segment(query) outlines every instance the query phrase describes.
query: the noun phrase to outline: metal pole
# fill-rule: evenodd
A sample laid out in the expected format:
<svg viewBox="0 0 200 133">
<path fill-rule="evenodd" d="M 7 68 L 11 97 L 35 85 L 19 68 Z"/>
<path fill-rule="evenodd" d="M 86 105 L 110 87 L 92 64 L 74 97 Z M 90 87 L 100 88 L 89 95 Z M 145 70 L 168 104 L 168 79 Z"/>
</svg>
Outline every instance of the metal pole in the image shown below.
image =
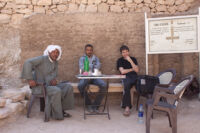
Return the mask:
<svg viewBox="0 0 200 133">
<path fill-rule="evenodd" d="M 198 48 L 199 46 L 200 41 L 199 43 L 200 39 L 199 41 L 200 38 L 200 8 L 199 6 L 199 10 L 198 14 L 199 12 L 198 19 L 198 33 L 197 31 L 198 35 Z M 198 95 L 200 101 L 200 51 L 199 53 L 199 97 Z"/>
<path fill-rule="evenodd" d="M 146 75 L 148 75 L 148 46 L 149 44 L 148 39 L 149 41 L 148 36 L 148 23 L 147 14 L 145 11 L 145 47 L 146 45 L 145 49 L 145 53 L 146 57 L 145 58 L 146 62 L 145 66 L 146 64 Z"/>
<path fill-rule="evenodd" d="M 199 83 L 199 94 L 198 97 L 200 102 L 200 51 L 199 53 L 199 81 L 198 79 Z"/>
<path fill-rule="evenodd" d="M 148 75 L 148 54 L 146 52 L 146 75 Z"/>
</svg>

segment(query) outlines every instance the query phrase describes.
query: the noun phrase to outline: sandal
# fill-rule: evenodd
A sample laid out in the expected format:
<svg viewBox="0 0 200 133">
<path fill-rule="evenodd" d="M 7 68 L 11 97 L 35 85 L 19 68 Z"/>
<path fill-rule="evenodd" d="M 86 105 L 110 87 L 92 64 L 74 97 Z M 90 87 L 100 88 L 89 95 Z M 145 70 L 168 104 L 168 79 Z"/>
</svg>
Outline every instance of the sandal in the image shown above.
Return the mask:
<svg viewBox="0 0 200 133">
<path fill-rule="evenodd" d="M 125 116 L 129 116 L 130 114 L 130 110 L 125 110 L 123 114 Z"/>
<path fill-rule="evenodd" d="M 69 118 L 73 116 L 71 115 L 70 114 L 63 111 L 63 116 L 67 118 Z"/>
</svg>

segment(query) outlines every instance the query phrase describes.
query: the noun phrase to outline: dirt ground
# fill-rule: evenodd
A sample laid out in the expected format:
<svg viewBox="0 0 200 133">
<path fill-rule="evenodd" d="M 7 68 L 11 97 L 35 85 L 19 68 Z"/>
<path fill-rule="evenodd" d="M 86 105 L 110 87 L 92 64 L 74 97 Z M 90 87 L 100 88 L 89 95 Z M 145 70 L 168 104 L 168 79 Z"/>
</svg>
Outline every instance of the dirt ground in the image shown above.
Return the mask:
<svg viewBox="0 0 200 133">
<path fill-rule="evenodd" d="M 24 115 L 20 115 L 15 122 L 10 122 L 1 127 L 0 128 L 0 133 L 73 133 L 114 133 L 145 133 L 145 124 L 139 124 L 137 121 L 137 113 L 134 107 L 130 117 L 124 117 L 122 114 L 123 110 L 121 109 L 119 105 L 115 104 L 110 105 L 111 121 L 105 116 L 87 116 L 86 120 L 83 119 L 83 108 L 80 106 L 76 106 L 74 110 L 68 112 L 73 115 L 72 118 L 65 118 L 63 121 L 51 120 L 48 122 L 43 122 L 43 113 L 39 111 L 39 107 L 37 103 L 33 108 L 31 115 L 31 118 L 28 118 Z M 178 120 L 178 133 L 200 133 L 200 102 L 197 98 L 189 99 L 184 99 L 179 103 Z M 168 119 L 166 115 L 162 113 L 154 112 L 154 118 L 151 122 L 151 133 L 172 133 L 171 129 L 169 126 Z"/>
</svg>

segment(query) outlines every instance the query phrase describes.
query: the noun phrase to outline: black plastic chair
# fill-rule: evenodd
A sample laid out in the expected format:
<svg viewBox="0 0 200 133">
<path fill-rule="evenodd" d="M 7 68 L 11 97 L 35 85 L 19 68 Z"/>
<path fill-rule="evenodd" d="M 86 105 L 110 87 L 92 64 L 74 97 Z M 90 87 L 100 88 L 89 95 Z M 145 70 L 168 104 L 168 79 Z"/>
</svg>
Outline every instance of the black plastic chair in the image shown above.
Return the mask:
<svg viewBox="0 0 200 133">
<path fill-rule="evenodd" d="M 175 77 L 176 73 L 176 70 L 172 68 L 170 69 L 166 69 L 168 70 L 163 71 L 156 75 L 154 80 L 157 80 L 155 79 L 158 78 L 159 82 L 158 84 L 157 81 L 153 81 L 156 82 L 152 84 L 154 85 L 153 88 L 154 89 L 155 84 L 156 85 L 163 86 L 167 87 L 165 86 L 170 86 L 170 85 Z M 148 93 L 143 93 L 139 91 L 138 90 L 138 94 L 137 101 L 136 110 L 138 110 L 139 100 L 140 100 L 140 96 L 146 97 L 147 99 L 152 97 L 153 91 L 152 91 Z M 151 89 L 147 87 L 148 83 L 147 85 L 144 86 L 146 90 Z M 149 82 L 147 81 L 143 81 L 145 82 L 145 84 Z M 151 79 L 152 81 L 148 81 L 152 83 L 153 79 Z M 143 82 L 140 80 L 138 81 L 136 82 Z M 153 76 L 148 76 L 151 77 L 153 78 Z"/>
</svg>

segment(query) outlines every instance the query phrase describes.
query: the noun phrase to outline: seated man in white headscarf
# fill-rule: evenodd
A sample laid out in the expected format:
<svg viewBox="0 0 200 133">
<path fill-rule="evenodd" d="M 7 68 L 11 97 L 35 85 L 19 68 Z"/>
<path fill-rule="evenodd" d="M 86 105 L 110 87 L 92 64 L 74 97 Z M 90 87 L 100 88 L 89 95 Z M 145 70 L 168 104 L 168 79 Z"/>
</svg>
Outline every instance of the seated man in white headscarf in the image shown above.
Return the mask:
<svg viewBox="0 0 200 133">
<path fill-rule="evenodd" d="M 22 74 L 22 78 L 27 80 L 29 84 L 32 89 L 32 93 L 39 94 L 37 93 L 42 93 L 42 90 L 37 88 L 39 88 L 38 84 L 45 84 L 46 89 L 45 110 L 45 117 L 47 121 L 49 120 L 50 116 L 54 119 L 61 120 L 65 118 L 63 117 L 70 117 L 71 115 L 65 112 L 65 110 L 70 109 L 72 109 L 74 105 L 74 101 L 73 88 L 70 84 L 64 83 L 60 83 L 58 84 L 56 79 L 58 71 L 58 61 L 60 58 L 62 53 L 61 48 L 60 46 L 56 45 L 49 45 L 45 51 L 44 50 L 44 55 L 29 59 L 24 63 Z"/>
</svg>

